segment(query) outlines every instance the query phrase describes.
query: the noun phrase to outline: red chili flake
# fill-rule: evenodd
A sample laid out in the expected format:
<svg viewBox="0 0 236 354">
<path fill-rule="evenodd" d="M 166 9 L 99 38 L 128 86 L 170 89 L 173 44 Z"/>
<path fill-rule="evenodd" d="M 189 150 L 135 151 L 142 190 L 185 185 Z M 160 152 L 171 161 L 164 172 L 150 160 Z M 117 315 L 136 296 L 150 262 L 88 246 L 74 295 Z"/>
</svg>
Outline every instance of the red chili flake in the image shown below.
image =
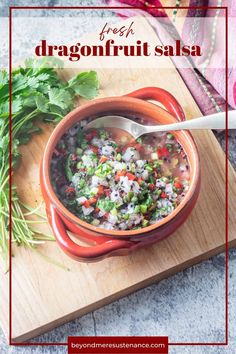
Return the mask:
<svg viewBox="0 0 236 354">
<path fill-rule="evenodd" d="M 160 198 L 166 198 L 167 196 L 168 195 L 164 192 L 162 192 L 160 196 L 162 197 Z"/>
<path fill-rule="evenodd" d="M 169 151 L 165 145 L 163 148 L 159 148 L 157 149 L 157 153 L 159 158 L 164 157 L 170 156 L 169 155 Z"/>
<path fill-rule="evenodd" d="M 97 213 L 101 212 L 100 211 L 100 210 L 97 206 L 95 209 L 96 214 Z"/>
</svg>

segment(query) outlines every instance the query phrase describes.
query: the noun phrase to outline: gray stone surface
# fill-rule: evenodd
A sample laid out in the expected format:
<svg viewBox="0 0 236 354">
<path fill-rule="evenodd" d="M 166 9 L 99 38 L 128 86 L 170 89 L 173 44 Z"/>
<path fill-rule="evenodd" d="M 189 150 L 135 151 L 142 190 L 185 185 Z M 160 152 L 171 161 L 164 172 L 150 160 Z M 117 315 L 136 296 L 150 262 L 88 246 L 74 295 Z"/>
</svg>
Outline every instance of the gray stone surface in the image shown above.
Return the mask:
<svg viewBox="0 0 236 354">
<path fill-rule="evenodd" d="M 88 335 L 92 336 L 107 335 L 118 335 L 131 336 L 142 335 L 146 336 L 161 335 L 168 335 L 171 342 L 224 342 L 225 314 L 225 257 L 223 253 L 211 259 L 190 268 L 158 283 L 148 287 L 85 316 L 62 326 L 35 339 L 34 342 L 58 342 L 67 341 L 67 335 Z M 170 354 L 198 354 L 205 353 L 213 354 L 236 353 L 236 343 L 235 330 L 236 324 L 235 297 L 235 284 L 236 274 L 235 270 L 236 250 L 229 251 L 229 319 L 230 343 L 228 347 L 186 347 L 174 346 L 170 348 Z M 19 0 L 11 1 L 5 0 L 1 2 L 0 16 L 8 17 L 8 5 L 17 6 L 38 5 L 42 6 L 55 5 L 98 5 L 97 1 L 72 0 L 68 1 L 50 0 L 31 1 L 27 0 Z M 24 354 L 33 353 L 66 353 L 68 348 L 62 347 L 9 347 L 3 334 L 0 330 L 0 353 Z M 234 132 L 229 132 L 229 159 L 236 169 L 236 141 Z M 0 59 L 1 66 L 7 66 L 7 29 L 2 37 Z M 215 134 L 223 149 L 225 149 L 225 132 Z M 56 16 L 55 10 L 50 12 L 42 10 L 39 15 L 46 16 Z M 92 23 L 86 24 L 94 30 L 96 26 L 96 20 Z M 69 16 L 75 16 L 79 13 L 72 12 L 65 15 Z M 102 11 L 100 16 L 105 16 L 106 11 Z"/>
</svg>

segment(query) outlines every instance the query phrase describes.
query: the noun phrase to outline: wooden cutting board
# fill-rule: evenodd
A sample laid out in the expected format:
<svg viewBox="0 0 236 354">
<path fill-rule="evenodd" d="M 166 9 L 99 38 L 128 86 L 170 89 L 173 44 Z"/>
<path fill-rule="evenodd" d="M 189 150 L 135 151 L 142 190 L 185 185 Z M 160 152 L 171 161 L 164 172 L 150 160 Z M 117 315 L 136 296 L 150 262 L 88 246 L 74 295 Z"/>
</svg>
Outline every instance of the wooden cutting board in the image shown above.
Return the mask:
<svg viewBox="0 0 236 354">
<path fill-rule="evenodd" d="M 57 326 L 74 319 L 154 282 L 158 281 L 225 250 L 225 156 L 212 132 L 208 131 L 197 131 L 194 135 L 200 154 L 202 173 L 202 185 L 200 195 L 196 207 L 184 225 L 167 239 L 156 244 L 136 251 L 128 256 L 106 259 L 100 262 L 87 264 L 75 262 L 66 256 L 59 248 L 55 242 L 49 242 L 37 248 L 45 255 L 59 262 L 71 271 L 66 271 L 46 261 L 37 252 L 21 248 L 15 248 L 12 264 L 12 308 L 13 314 L 12 328 L 13 340 L 17 342 L 24 341 L 52 329 Z M 99 69 L 98 74 L 101 85 L 100 97 L 125 94 L 141 87 L 150 86 L 162 87 L 172 93 L 180 103 L 189 119 L 199 117 L 201 113 L 190 93 L 175 68 L 170 63 L 170 68 L 165 70 L 151 69 Z M 18 192 L 24 202 L 33 206 L 38 205 L 42 200 L 39 183 L 39 166 L 43 153 L 44 148 L 53 128 L 45 125 L 43 134 L 35 136 L 28 145 L 21 148 L 22 156 L 22 163 L 14 177 Z M 233 232 L 236 226 L 234 214 L 236 201 L 235 194 L 235 186 L 236 176 L 231 166 L 229 166 L 229 247 L 236 245 L 236 236 Z M 3 275 L 1 270 L 1 306 L 2 312 L 1 323 L 6 335 L 8 332 L 8 275 Z M 150 41 L 158 42 L 156 35 L 146 22 L 142 21 L 140 25 L 142 31 L 147 31 Z M 74 75 L 77 71 L 68 69 L 63 72 L 63 78 L 67 79 Z M 84 100 L 80 99 L 78 104 L 83 104 Z M 48 225 L 42 226 L 45 231 Z"/>
</svg>

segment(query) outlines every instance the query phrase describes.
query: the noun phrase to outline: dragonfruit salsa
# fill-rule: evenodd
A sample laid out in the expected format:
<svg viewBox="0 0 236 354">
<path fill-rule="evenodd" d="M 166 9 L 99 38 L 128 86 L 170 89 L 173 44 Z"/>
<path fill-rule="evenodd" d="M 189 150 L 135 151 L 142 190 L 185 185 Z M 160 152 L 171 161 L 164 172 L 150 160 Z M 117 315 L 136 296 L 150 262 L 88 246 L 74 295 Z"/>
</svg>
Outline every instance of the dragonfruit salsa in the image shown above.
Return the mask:
<svg viewBox="0 0 236 354">
<path fill-rule="evenodd" d="M 66 208 L 82 220 L 97 227 L 110 230 L 131 230 L 143 228 L 156 223 L 171 213 L 182 201 L 189 187 L 189 166 L 187 157 L 182 147 L 172 134 L 168 132 L 151 134 L 147 134 L 136 140 L 130 139 L 126 135 L 110 129 L 100 129 L 82 130 L 87 121 L 82 121 L 73 126 L 67 133 L 62 136 L 54 150 L 51 162 L 51 182 L 56 195 Z"/>
</svg>

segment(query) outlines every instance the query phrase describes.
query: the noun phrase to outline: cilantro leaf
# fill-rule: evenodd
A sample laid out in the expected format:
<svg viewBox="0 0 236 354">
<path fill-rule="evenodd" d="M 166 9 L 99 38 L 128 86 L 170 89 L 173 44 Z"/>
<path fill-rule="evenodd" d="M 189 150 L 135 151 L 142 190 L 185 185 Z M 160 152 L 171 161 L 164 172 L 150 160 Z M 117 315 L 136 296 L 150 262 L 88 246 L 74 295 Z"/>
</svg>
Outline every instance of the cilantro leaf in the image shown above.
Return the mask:
<svg viewBox="0 0 236 354">
<path fill-rule="evenodd" d="M 98 199 L 97 206 L 98 208 L 106 212 L 108 212 L 112 210 L 115 206 L 115 203 L 109 200 L 104 199 L 100 199 L 99 201 Z"/>
<path fill-rule="evenodd" d="M 37 93 L 33 91 L 32 90 L 32 94 L 27 94 L 23 95 L 23 106 L 26 107 L 34 108 L 36 105 L 35 98 L 37 95 Z"/>
<path fill-rule="evenodd" d="M 37 76 L 37 80 L 40 81 L 47 81 L 49 78 L 49 74 L 47 73 L 42 73 L 38 75 Z"/>
<path fill-rule="evenodd" d="M 37 77 L 29 77 L 27 81 L 27 85 L 33 89 L 36 89 L 39 85 L 39 81 Z"/>
<path fill-rule="evenodd" d="M 1 100 L 5 99 L 9 97 L 9 83 L 5 83 L 7 84 L 3 84 L 1 85 L 0 83 L 0 94 Z"/>
<path fill-rule="evenodd" d="M 53 68 L 57 67 L 58 68 L 62 68 L 63 66 L 63 61 L 58 58 L 52 57 L 43 57 L 41 58 L 36 59 L 34 58 L 30 58 L 25 60 L 25 67 L 28 68 L 36 69 L 47 68 Z"/>
<path fill-rule="evenodd" d="M 16 92 L 24 90 L 28 86 L 26 77 L 20 74 L 17 74 L 19 75 L 13 76 L 12 81 L 12 94 L 15 94 Z"/>
<path fill-rule="evenodd" d="M 6 115 L 7 117 L 9 114 L 9 102 L 5 101 L 6 102 L 2 102 L 0 105 L 0 116 L 3 117 Z"/>
<path fill-rule="evenodd" d="M 41 112 L 46 113 L 48 112 L 48 100 L 43 94 L 39 93 L 38 93 L 35 98 L 35 102 L 37 107 Z"/>
<path fill-rule="evenodd" d="M 55 113 L 56 114 L 62 116 L 66 114 L 66 110 L 64 110 L 60 107 L 56 105 L 52 104 L 49 103 L 49 109 L 51 113 Z"/>
<path fill-rule="evenodd" d="M 14 114 L 18 112 L 22 109 L 22 99 L 19 97 L 15 97 L 14 99 L 13 97 L 12 106 L 12 114 Z"/>
<path fill-rule="evenodd" d="M 37 91 L 42 93 L 46 95 L 47 94 L 48 94 L 50 87 L 50 86 L 47 82 L 43 83 L 40 82 L 39 87 L 38 85 Z"/>
<path fill-rule="evenodd" d="M 99 84 L 97 74 L 95 71 L 90 71 L 88 72 L 83 72 L 79 74 L 75 77 L 70 80 L 69 81 L 69 87 L 73 89 L 75 93 L 85 98 L 90 99 L 94 98 L 98 93 L 99 88 Z"/>
<path fill-rule="evenodd" d="M 8 117 L 10 113 L 9 110 L 10 110 L 9 101 L 6 101 L 0 104 L 0 118 L 6 118 Z M 22 108 L 22 100 L 18 97 L 14 97 L 12 103 L 12 114 L 18 113 Z"/>
<path fill-rule="evenodd" d="M 72 106 L 73 102 L 73 98 L 69 92 L 65 90 L 61 90 L 60 88 L 51 88 L 49 91 L 49 102 L 54 105 L 61 107 L 63 109 L 65 109 Z"/>
<path fill-rule="evenodd" d="M 2 87 L 4 85 L 8 83 L 8 78 L 9 80 L 8 74 L 6 70 L 2 70 L 1 72 L 0 70 L 0 87 Z"/>
</svg>

